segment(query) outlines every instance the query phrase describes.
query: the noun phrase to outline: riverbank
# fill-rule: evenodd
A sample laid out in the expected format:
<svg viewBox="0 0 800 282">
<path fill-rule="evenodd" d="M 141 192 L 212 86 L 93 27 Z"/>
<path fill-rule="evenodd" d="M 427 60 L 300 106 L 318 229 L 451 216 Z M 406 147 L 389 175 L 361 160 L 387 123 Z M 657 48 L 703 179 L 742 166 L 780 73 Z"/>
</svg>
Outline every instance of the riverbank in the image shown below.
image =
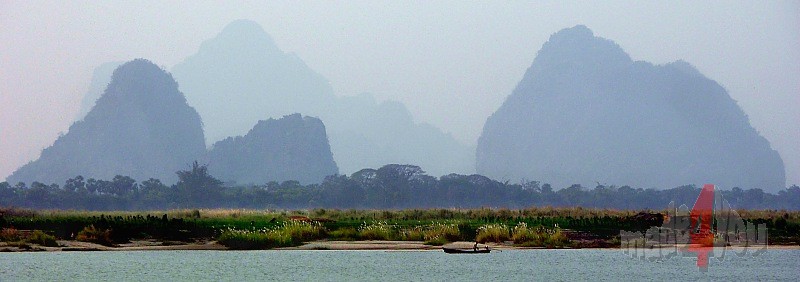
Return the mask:
<svg viewBox="0 0 800 282">
<path fill-rule="evenodd" d="M 70 240 L 57 240 L 58 247 L 51 247 L 34 244 L 25 244 L 0 242 L 0 252 L 28 252 L 45 251 L 49 252 L 64 251 L 122 251 L 167 250 L 227 250 L 228 248 L 214 241 L 204 241 L 188 243 L 181 242 L 146 240 L 138 240 L 123 244 L 112 246 L 108 246 L 89 242 L 85 242 Z"/>
<path fill-rule="evenodd" d="M 170 250 L 229 250 L 229 248 L 220 244 L 216 241 L 202 241 L 189 243 L 181 242 L 146 240 L 138 240 L 113 246 L 107 246 L 95 243 L 66 240 L 58 240 L 59 247 L 50 247 L 33 244 L 26 244 L 22 246 L 18 244 L 0 242 L 0 252 L 25 252 L 46 251 L 50 252 L 63 251 L 147 251 Z M 442 246 L 435 246 L 427 245 L 422 241 L 386 241 L 376 240 L 354 241 L 339 241 L 317 240 L 293 247 L 276 248 L 272 250 L 395 250 L 399 251 L 406 250 L 441 250 Z M 480 244 L 481 247 L 488 246 L 492 249 L 524 249 L 512 245 L 494 244 Z M 459 248 L 472 248 L 473 242 L 454 242 L 444 246 Z"/>
<path fill-rule="evenodd" d="M 484 242 L 497 249 L 560 248 L 620 248 L 620 230 L 639 232 L 665 224 L 669 219 L 664 212 L 650 211 L 629 211 L 546 207 L 520 210 L 494 209 L 370 210 L 197 210 L 147 211 L 134 212 L 124 211 L 101 212 L 0 209 L 0 251 L 190 250 L 260 249 L 305 250 L 437 250 L 439 245 L 467 241 L 466 246 L 457 248 L 471 248 L 474 241 Z M 746 222 L 768 227 L 768 243 L 796 246 L 800 240 L 800 212 L 770 211 L 743 211 L 738 212 Z"/>
<path fill-rule="evenodd" d="M 33 244 L 20 244 L 0 242 L 0 252 L 57 252 L 80 251 L 84 252 L 91 251 L 153 251 L 186 250 L 208 250 L 223 251 L 230 249 L 220 244 L 216 241 L 201 241 L 188 243 L 184 242 L 148 240 L 135 240 L 128 243 L 110 246 L 87 242 L 68 240 L 57 240 L 59 247 L 50 247 Z M 465 249 L 471 249 L 475 243 L 463 241 L 450 243 L 440 246 L 427 245 L 422 241 L 387 241 L 375 240 L 353 241 L 340 241 L 318 240 L 294 247 L 276 248 L 272 250 L 288 251 L 297 250 L 372 250 L 395 251 L 439 251 L 443 247 Z M 488 247 L 493 250 L 532 250 L 555 249 L 573 249 L 577 250 L 584 249 L 588 250 L 597 249 L 619 250 L 619 248 L 559 248 L 527 247 L 515 246 L 510 243 L 489 243 L 479 244 L 480 248 Z M 800 250 L 800 245 L 768 245 L 767 249 L 790 250 Z M 742 249 L 741 247 L 728 247 L 728 249 L 735 251 Z M 664 245 L 657 248 L 671 248 L 675 246 Z M 680 248 L 684 248 L 687 246 L 676 246 Z M 757 249 L 756 246 L 749 249 Z"/>
</svg>

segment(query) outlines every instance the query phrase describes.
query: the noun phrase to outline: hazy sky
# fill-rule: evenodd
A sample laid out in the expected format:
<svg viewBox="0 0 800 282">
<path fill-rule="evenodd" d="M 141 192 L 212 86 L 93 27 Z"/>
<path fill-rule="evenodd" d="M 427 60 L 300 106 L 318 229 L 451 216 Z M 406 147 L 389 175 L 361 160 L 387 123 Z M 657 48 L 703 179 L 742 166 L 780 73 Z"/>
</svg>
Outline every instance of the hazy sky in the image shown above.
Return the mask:
<svg viewBox="0 0 800 282">
<path fill-rule="evenodd" d="M 405 103 L 419 122 L 427 122 L 445 130 L 466 144 L 474 145 L 487 117 L 498 108 L 520 79 L 549 35 L 563 28 L 585 23 L 596 35 L 616 41 L 634 59 L 661 64 L 682 59 L 694 64 L 702 73 L 724 86 L 749 116 L 754 127 L 768 139 L 786 163 L 788 184 L 800 183 L 800 17 L 800 1 L 643 2 L 577 3 L 566 2 L 432 1 L 370 1 L 244 2 L 233 5 L 231 1 L 89 1 L 0 1 L 0 180 L 19 166 L 32 160 L 70 126 L 90 81 L 92 69 L 105 62 L 144 57 L 168 69 L 197 51 L 201 42 L 216 35 L 227 24 L 236 19 L 251 19 L 261 24 L 283 51 L 293 52 L 329 80 L 338 96 L 370 92 L 380 99 L 393 99 Z"/>
</svg>

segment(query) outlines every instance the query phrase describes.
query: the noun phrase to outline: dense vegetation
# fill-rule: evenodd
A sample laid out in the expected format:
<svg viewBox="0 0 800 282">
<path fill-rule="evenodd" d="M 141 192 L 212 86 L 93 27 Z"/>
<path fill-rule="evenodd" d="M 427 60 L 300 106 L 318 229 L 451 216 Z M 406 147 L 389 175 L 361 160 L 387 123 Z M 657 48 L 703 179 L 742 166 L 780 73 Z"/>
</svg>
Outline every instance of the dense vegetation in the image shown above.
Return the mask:
<svg viewBox="0 0 800 282">
<path fill-rule="evenodd" d="M 567 247 L 605 247 L 619 245 L 618 237 L 620 230 L 643 231 L 652 226 L 659 226 L 664 222 L 663 211 L 646 211 L 574 208 L 556 208 L 546 207 L 521 209 L 456 209 L 354 210 L 321 209 L 305 210 L 239 210 L 235 209 L 150 211 L 146 212 L 106 212 L 0 209 L 0 226 L 2 234 L 19 234 L 21 230 L 40 230 L 59 239 L 71 239 L 113 245 L 136 239 L 148 239 L 179 244 L 183 242 L 215 240 L 233 249 L 258 249 L 291 246 L 318 239 L 343 240 L 390 240 L 423 241 L 433 246 L 455 241 L 501 242 L 511 241 L 520 246 Z M 769 227 L 769 244 L 797 244 L 800 240 L 800 212 L 771 211 L 767 210 L 751 211 L 740 210 L 739 213 L 744 220 Z M 8 239 L 3 235 L 2 241 L 19 240 L 20 236 Z"/>
<path fill-rule="evenodd" d="M 63 185 L 34 182 L 28 186 L 24 183 L 0 183 L 0 206 L 45 209 L 108 210 L 151 210 L 185 208 L 243 208 L 254 209 L 275 208 L 294 209 L 317 208 L 365 209 L 452 208 L 520 208 L 540 206 L 629 209 L 664 209 L 672 201 L 692 207 L 701 189 L 693 184 L 664 190 L 598 185 L 591 190 L 576 184 L 556 191 L 548 184 L 535 181 L 524 181 L 519 184 L 504 183 L 479 175 L 466 175 L 450 174 L 437 178 L 427 175 L 418 166 L 389 164 L 378 169 L 364 169 L 349 176 L 341 175 L 328 176 L 321 184 L 300 185 L 297 181 L 274 182 L 258 185 L 228 187 L 208 173 L 208 167 L 195 163 L 191 169 L 177 172 L 179 181 L 169 187 L 157 179 L 149 179 L 139 183 L 128 176 L 117 176 L 111 180 L 84 179 L 81 175 L 68 179 Z M 739 209 L 779 209 L 800 210 L 800 187 L 794 185 L 775 194 L 767 193 L 760 189 L 743 189 L 735 188 L 720 191 L 732 207 Z"/>
<path fill-rule="evenodd" d="M 12 186 L 6 182 L 0 183 L 0 206 L 15 207 L 0 209 L 0 239 L 10 246 L 54 245 L 55 239 L 69 239 L 113 245 L 135 239 L 153 239 L 173 243 L 215 240 L 232 249 L 259 249 L 294 246 L 317 239 L 348 240 L 395 240 L 422 241 L 433 246 L 455 241 L 503 242 L 511 241 L 520 246 L 563 247 L 604 247 L 617 245 L 619 230 L 642 231 L 662 223 L 662 211 L 672 201 L 692 207 L 701 189 L 692 185 L 663 190 L 598 185 L 592 190 L 575 185 L 555 191 L 550 185 L 534 181 L 524 181 L 519 184 L 502 183 L 483 176 L 450 174 L 437 178 L 426 175 L 418 166 L 390 164 L 377 169 L 364 169 L 349 176 L 339 175 L 328 176 L 321 184 L 301 185 L 296 181 L 271 182 L 264 185 L 228 186 L 208 173 L 208 168 L 195 162 L 190 170 L 177 171 L 178 183 L 168 186 L 155 178 L 139 183 L 128 176 L 117 176 L 111 180 L 84 179 L 80 175 L 69 179 L 62 185 L 33 182 L 29 188 L 24 182 Z M 776 194 L 766 193 L 759 189 L 744 190 L 737 188 L 720 191 L 745 220 L 767 224 L 770 243 L 800 243 L 800 212 L 775 209 L 799 210 L 800 188 L 795 185 Z M 114 212 L 52 210 L 119 210 Z M 201 208 L 235 208 L 231 210 L 210 210 Z M 292 211 L 275 209 L 309 209 Z M 143 212 L 121 210 L 150 210 Z"/>
</svg>

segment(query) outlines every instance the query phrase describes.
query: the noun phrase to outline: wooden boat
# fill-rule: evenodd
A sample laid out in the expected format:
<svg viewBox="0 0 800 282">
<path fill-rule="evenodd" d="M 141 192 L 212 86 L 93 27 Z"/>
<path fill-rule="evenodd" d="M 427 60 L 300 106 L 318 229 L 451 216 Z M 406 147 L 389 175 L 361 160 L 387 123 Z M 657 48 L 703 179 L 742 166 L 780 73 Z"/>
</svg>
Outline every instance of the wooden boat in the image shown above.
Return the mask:
<svg viewBox="0 0 800 282">
<path fill-rule="evenodd" d="M 442 248 L 445 253 L 452 254 L 473 254 L 490 253 L 491 250 L 487 248 L 471 249 L 466 249 L 446 248 L 444 247 Z"/>
</svg>

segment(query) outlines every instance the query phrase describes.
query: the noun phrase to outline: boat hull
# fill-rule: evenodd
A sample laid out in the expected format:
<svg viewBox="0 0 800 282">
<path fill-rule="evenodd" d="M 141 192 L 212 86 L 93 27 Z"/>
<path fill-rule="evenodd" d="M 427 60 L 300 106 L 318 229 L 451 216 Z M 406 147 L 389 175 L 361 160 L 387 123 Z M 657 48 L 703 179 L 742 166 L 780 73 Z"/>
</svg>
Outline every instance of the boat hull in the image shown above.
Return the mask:
<svg viewBox="0 0 800 282">
<path fill-rule="evenodd" d="M 445 253 L 452 254 L 481 254 L 490 253 L 491 249 L 480 249 L 476 250 L 472 249 L 460 249 L 446 248 L 442 248 Z"/>
</svg>

